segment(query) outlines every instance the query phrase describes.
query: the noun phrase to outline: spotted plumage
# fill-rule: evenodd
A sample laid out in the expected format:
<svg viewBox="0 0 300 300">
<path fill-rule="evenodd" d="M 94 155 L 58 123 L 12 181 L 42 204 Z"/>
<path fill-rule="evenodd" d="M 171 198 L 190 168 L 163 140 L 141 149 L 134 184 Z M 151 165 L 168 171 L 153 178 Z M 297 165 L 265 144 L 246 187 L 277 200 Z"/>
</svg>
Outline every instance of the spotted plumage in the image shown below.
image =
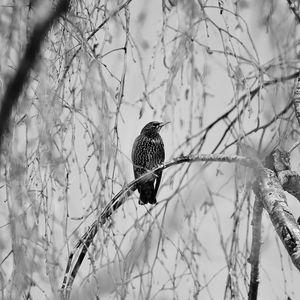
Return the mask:
<svg viewBox="0 0 300 300">
<path fill-rule="evenodd" d="M 162 127 L 168 123 L 163 123 L 154 121 L 147 124 L 142 130 L 139 136 L 135 140 L 133 146 L 131 155 L 132 159 L 134 174 L 135 178 L 138 178 L 146 172 L 155 168 L 164 162 L 165 157 L 164 144 L 159 132 Z M 156 195 L 161 181 L 162 171 L 156 171 L 154 175 L 149 176 L 139 184 L 138 183 L 137 188 L 140 194 L 139 204 L 143 205 L 148 203 L 152 204 L 156 204 Z"/>
</svg>

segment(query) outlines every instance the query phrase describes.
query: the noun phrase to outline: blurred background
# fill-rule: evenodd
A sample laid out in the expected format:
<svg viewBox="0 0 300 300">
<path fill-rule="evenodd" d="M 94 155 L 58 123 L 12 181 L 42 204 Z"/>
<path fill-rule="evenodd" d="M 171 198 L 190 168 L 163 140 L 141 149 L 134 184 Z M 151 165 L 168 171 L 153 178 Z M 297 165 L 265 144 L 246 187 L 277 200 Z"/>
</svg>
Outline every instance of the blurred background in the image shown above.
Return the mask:
<svg viewBox="0 0 300 300">
<path fill-rule="evenodd" d="M 5 139 L 1 155 L 0 212 L 0 283 L 2 299 L 57 299 L 70 251 L 116 193 L 133 179 L 131 151 L 134 140 L 145 124 L 152 120 L 172 122 L 160 131 L 165 144 L 166 161 L 184 155 L 223 153 L 228 155 L 241 154 L 240 145 L 250 146 L 261 159 L 279 145 L 288 151 L 299 138 L 299 129 L 290 101 L 298 68 L 299 27 L 287 1 L 257 1 L 146 0 L 118 1 L 74 0 L 68 13 L 48 34 L 36 65 L 13 113 L 10 129 Z M 137 192 L 126 200 L 124 204 L 99 231 L 75 279 L 71 299 L 235 299 L 247 299 L 250 270 L 251 222 L 254 197 L 251 187 L 253 176 L 252 171 L 234 164 L 197 162 L 192 164 L 181 164 L 165 170 L 155 206 L 139 206 Z M 0 0 L 0 93 L 2 97 L 9 80 L 16 70 L 34 26 L 38 26 L 56 3 L 48 0 L 24 1 Z M 277 236 L 267 214 L 263 214 L 259 299 L 296 299 L 300 296 L 299 274 Z M 296 219 L 299 215 L 299 203 L 288 194 L 288 203 Z M 299 149 L 292 151 L 292 169 L 299 172 Z"/>
</svg>

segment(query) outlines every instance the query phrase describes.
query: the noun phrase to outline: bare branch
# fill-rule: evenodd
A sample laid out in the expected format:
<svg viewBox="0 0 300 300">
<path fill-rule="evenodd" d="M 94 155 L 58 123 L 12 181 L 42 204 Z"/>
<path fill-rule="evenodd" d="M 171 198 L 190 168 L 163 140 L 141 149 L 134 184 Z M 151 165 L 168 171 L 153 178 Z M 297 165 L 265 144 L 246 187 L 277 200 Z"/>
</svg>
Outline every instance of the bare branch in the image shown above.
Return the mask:
<svg viewBox="0 0 300 300">
<path fill-rule="evenodd" d="M 298 76 L 295 81 L 295 85 L 293 94 L 292 101 L 294 103 L 294 107 L 297 120 L 298 120 L 298 124 L 300 125 L 300 76 Z"/>
<path fill-rule="evenodd" d="M 8 84 L 2 100 L 1 99 L 0 122 L 0 146 L 2 145 L 3 137 L 4 133 L 8 130 L 8 125 L 13 107 L 16 105 L 23 88 L 29 77 L 29 72 L 34 66 L 37 60 L 38 55 L 40 51 L 42 43 L 46 35 L 50 29 L 57 21 L 59 17 L 67 12 L 71 0 L 62 0 L 58 2 L 56 9 L 42 22 L 37 24 L 34 28 L 26 48 L 24 55 L 21 60 L 18 68 L 15 75 Z"/>
<path fill-rule="evenodd" d="M 99 217 L 91 226 L 87 231 L 80 239 L 75 246 L 69 257 L 64 277 L 61 289 L 61 296 L 65 299 L 69 299 L 72 285 L 82 262 L 86 254 L 89 247 L 98 231 L 99 226 L 103 226 L 111 215 L 116 211 L 135 190 L 137 184 L 142 182 L 154 173 L 182 163 L 191 163 L 201 161 L 215 161 L 232 163 L 233 162 L 258 170 L 262 170 L 262 165 L 256 160 L 241 156 L 235 155 L 211 154 L 204 154 L 200 155 L 183 156 L 172 160 L 156 168 L 131 182 L 118 193 L 107 205 L 102 212 Z M 72 270 L 71 269 L 72 261 L 75 254 L 80 247 L 82 247 L 81 251 L 76 261 Z"/>
<path fill-rule="evenodd" d="M 300 175 L 295 172 L 291 170 L 290 161 L 290 151 L 287 152 L 281 149 L 277 148 L 266 158 L 266 167 L 274 171 L 276 174 L 284 190 L 293 195 L 300 202 Z"/>
<path fill-rule="evenodd" d="M 300 229 L 294 217 L 288 207 L 286 197 L 283 189 L 274 171 L 266 168 L 265 172 L 261 172 L 254 186 L 253 190 L 260 201 L 262 201 L 264 207 L 267 211 L 277 233 L 288 252 L 294 264 L 299 271 L 300 269 Z"/>
<path fill-rule="evenodd" d="M 248 297 L 249 300 L 257 300 L 257 295 L 259 280 L 259 261 L 260 257 L 261 239 L 261 223 L 263 208 L 262 202 L 256 198 L 253 209 L 252 230 L 252 243 L 250 256 L 248 261 L 251 265 L 251 271 L 249 288 Z"/>
<path fill-rule="evenodd" d="M 287 0 L 288 3 L 290 8 L 294 14 L 298 22 L 300 22 L 300 14 L 299 5 L 299 1 L 295 0 Z"/>
<path fill-rule="evenodd" d="M 109 16 L 105 18 L 97 28 L 92 31 L 86 39 L 86 43 L 87 42 L 101 29 L 102 29 L 107 22 L 116 15 L 122 10 L 128 6 L 132 0 L 128 0 L 123 3 L 119 5 L 116 9 L 111 12 Z M 62 78 L 65 78 L 70 68 L 73 61 L 80 51 L 82 47 L 82 45 L 79 45 L 78 48 L 73 55 L 70 60 L 68 65 L 65 68 Z"/>
</svg>

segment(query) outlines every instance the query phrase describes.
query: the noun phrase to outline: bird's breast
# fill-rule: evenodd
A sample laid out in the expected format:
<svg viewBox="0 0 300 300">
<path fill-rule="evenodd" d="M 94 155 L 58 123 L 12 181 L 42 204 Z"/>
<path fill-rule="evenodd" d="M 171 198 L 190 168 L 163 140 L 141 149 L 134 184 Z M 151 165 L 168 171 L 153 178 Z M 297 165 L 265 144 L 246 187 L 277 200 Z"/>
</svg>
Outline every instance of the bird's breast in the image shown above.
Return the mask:
<svg viewBox="0 0 300 300">
<path fill-rule="evenodd" d="M 132 160 L 134 165 L 143 167 L 148 170 L 152 169 L 163 163 L 165 156 L 164 147 L 162 139 L 159 135 L 155 137 L 150 138 L 146 136 L 140 136 L 136 140 L 134 144 L 132 155 Z"/>
</svg>

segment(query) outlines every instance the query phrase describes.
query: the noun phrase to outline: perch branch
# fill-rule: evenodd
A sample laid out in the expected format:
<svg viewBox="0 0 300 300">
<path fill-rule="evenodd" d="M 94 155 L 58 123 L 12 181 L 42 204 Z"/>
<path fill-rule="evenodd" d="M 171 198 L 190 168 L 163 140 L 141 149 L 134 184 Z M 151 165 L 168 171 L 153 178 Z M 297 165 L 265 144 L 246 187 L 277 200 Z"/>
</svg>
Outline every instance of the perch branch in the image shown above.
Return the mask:
<svg viewBox="0 0 300 300">
<path fill-rule="evenodd" d="M 232 163 L 233 162 L 249 167 L 254 168 L 258 170 L 262 168 L 262 166 L 259 161 L 249 158 L 237 155 L 209 154 L 203 154 L 201 155 L 196 155 L 182 156 L 174 159 L 162 165 L 131 182 L 126 186 L 109 202 L 100 215 L 83 235 L 76 244 L 69 257 L 62 285 L 60 292 L 63 299 L 69 299 L 73 283 L 89 247 L 98 231 L 99 227 L 104 225 L 108 219 L 125 201 L 134 191 L 136 189 L 136 185 L 144 181 L 155 172 L 169 168 L 169 167 L 183 163 L 191 163 L 199 161 L 215 161 Z M 77 257 L 77 261 L 73 263 L 74 256 L 78 250 L 80 253 Z"/>
</svg>

